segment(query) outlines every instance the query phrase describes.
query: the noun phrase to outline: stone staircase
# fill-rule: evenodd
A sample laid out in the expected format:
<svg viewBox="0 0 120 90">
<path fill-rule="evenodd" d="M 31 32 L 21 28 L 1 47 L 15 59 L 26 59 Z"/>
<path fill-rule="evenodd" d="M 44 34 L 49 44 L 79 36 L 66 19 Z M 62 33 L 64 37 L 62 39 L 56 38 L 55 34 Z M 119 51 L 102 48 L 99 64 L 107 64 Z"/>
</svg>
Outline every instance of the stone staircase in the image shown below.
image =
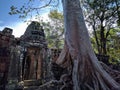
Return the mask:
<svg viewBox="0 0 120 90">
<path fill-rule="evenodd" d="M 38 88 L 42 83 L 40 80 L 24 80 L 24 89 L 22 90 L 34 90 Z"/>
</svg>

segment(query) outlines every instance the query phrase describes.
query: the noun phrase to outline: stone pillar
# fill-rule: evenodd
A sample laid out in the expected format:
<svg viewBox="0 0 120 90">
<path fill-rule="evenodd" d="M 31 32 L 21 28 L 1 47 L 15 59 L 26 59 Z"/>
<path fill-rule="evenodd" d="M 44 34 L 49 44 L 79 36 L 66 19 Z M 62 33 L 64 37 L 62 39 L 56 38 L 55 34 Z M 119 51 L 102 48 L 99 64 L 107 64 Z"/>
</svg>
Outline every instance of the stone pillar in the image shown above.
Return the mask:
<svg viewBox="0 0 120 90">
<path fill-rule="evenodd" d="M 19 53 L 17 52 L 19 52 L 17 48 L 18 47 L 12 47 L 11 54 L 11 60 L 10 64 L 9 73 L 8 79 L 11 80 L 17 80 L 18 78 L 18 63 L 20 59 L 19 57 Z"/>
<path fill-rule="evenodd" d="M 35 71 L 35 58 L 33 54 L 30 56 L 30 68 L 29 79 L 35 79 L 34 75 Z"/>
<path fill-rule="evenodd" d="M 3 87 L 2 89 L 0 87 L 0 90 L 6 90 L 5 89 L 5 87 L 7 83 L 8 75 L 10 60 L 11 60 L 10 55 L 10 51 L 11 49 L 10 48 L 12 41 L 14 38 L 14 36 L 12 34 L 12 29 L 8 28 L 6 28 L 2 31 L 0 31 L 0 64 L 4 67 L 0 67 L 0 69 L 3 68 L 2 74 L 3 78 L 2 76 L 2 81 L 0 79 L 0 82 L 2 82 Z"/>
<path fill-rule="evenodd" d="M 9 67 L 8 80 L 8 84 L 6 88 L 8 90 L 15 90 L 13 89 L 17 86 L 19 77 L 18 78 L 19 74 L 18 76 L 19 69 L 19 65 L 20 55 L 20 51 L 17 46 L 15 47 L 11 47 L 11 59 Z"/>
<path fill-rule="evenodd" d="M 38 55 L 37 56 L 38 58 L 37 63 L 38 61 L 37 68 L 37 79 L 41 79 L 42 71 L 42 60 L 43 62 L 41 55 L 40 56 L 40 51 L 38 51 Z"/>
</svg>

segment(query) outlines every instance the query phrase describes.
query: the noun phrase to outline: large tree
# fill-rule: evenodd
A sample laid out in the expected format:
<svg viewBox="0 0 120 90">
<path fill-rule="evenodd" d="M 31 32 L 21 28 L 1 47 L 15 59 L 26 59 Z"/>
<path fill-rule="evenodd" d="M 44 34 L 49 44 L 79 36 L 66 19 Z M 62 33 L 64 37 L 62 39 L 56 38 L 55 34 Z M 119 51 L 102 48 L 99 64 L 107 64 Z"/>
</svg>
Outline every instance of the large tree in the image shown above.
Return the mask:
<svg viewBox="0 0 120 90">
<path fill-rule="evenodd" d="M 73 86 L 73 90 L 120 90 L 120 86 L 103 68 L 98 61 L 98 60 L 96 57 L 92 48 L 88 33 L 84 20 L 82 10 L 80 4 L 80 0 L 62 0 L 63 2 L 64 19 L 65 23 L 65 43 L 64 48 L 61 53 L 56 63 L 62 67 L 67 68 L 68 68 L 69 73 L 72 77 Z M 51 1 L 53 0 L 49 0 Z"/>
<path fill-rule="evenodd" d="M 120 89 L 119 84 L 115 82 L 112 78 L 102 67 L 98 61 L 91 46 L 91 44 L 88 33 L 87 28 L 86 28 L 83 16 L 82 11 L 79 0 L 63 0 L 63 6 L 65 25 L 65 45 L 63 50 L 60 56 L 56 62 L 58 64 L 62 66 L 63 67 L 72 67 L 70 71 L 71 71 L 73 84 L 73 89 L 76 90 L 118 90 Z"/>
</svg>

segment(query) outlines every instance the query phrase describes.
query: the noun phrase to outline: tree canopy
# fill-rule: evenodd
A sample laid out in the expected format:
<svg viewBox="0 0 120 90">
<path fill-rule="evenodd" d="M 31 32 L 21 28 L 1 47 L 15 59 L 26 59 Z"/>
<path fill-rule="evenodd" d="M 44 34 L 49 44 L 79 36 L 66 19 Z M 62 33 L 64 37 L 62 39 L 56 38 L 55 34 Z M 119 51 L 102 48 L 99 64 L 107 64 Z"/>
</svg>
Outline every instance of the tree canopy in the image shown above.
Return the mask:
<svg viewBox="0 0 120 90">
<path fill-rule="evenodd" d="M 86 21 L 89 25 L 90 26 L 91 26 L 93 30 L 93 34 L 95 38 L 95 41 L 97 46 L 97 50 L 99 54 L 103 54 L 107 55 L 108 53 L 107 48 L 109 48 L 107 44 L 109 36 L 110 34 L 111 36 L 111 30 L 113 30 L 117 28 L 119 28 L 119 15 L 118 13 L 120 9 L 118 6 L 120 6 L 120 1 L 118 0 L 96 0 L 98 1 L 94 0 L 84 0 L 83 5 L 84 8 L 83 8 L 86 19 Z M 100 32 L 99 33 L 99 34 L 96 33 Z"/>
<path fill-rule="evenodd" d="M 63 41 L 64 38 L 63 33 L 64 35 L 63 17 L 62 13 L 61 13 L 56 10 L 54 10 L 50 11 L 50 13 L 48 15 L 50 20 L 47 22 L 42 22 L 42 24 L 44 27 L 45 33 L 46 31 L 46 36 L 48 43 L 48 47 L 50 48 L 54 48 L 58 49 L 63 48 L 64 40 Z"/>
</svg>

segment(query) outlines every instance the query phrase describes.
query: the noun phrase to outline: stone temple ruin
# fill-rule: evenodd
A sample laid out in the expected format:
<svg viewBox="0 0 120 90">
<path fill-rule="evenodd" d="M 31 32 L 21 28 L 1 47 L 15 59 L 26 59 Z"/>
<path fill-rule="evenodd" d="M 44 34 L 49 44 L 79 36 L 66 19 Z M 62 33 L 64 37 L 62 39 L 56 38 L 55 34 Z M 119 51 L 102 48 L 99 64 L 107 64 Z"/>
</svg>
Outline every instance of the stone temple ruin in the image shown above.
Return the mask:
<svg viewBox="0 0 120 90">
<path fill-rule="evenodd" d="M 8 28 L 6 28 L 2 31 L 0 31 L 0 84 L 1 86 L 0 87 L 5 87 L 5 84 L 7 84 L 8 71 L 9 69 L 10 63 L 11 53 L 10 55 L 11 50 L 10 52 L 11 45 L 14 43 L 12 43 L 14 39 L 14 36 L 12 34 L 12 29 Z"/>
<path fill-rule="evenodd" d="M 15 38 L 12 34 L 12 32 L 13 30 L 9 28 L 5 28 L 4 30 L 0 32 L 0 90 L 13 90 L 17 87 L 21 88 L 25 88 L 18 85 L 17 84 L 22 81 L 24 84 L 27 84 L 31 82 L 36 83 L 41 83 L 46 82 L 49 77 L 50 77 L 49 68 L 49 61 L 47 58 L 47 51 L 48 53 L 47 43 L 45 39 L 45 36 L 43 28 L 42 28 L 38 22 L 33 21 L 27 28 L 24 34 L 19 38 Z"/>
<path fill-rule="evenodd" d="M 45 89 L 43 84 L 52 80 L 60 80 L 60 77 L 61 75 L 66 73 L 67 71 L 66 69 L 62 68 L 54 63 L 57 59 L 61 51 L 60 49 L 48 49 L 44 31 L 42 27 L 39 22 L 33 21 L 29 24 L 24 34 L 19 38 L 15 38 L 12 34 L 13 30 L 9 28 L 5 27 L 3 31 L 0 31 L 0 90 L 60 90 L 59 85 L 64 86 L 63 83 L 58 82 L 59 84 L 58 86 L 56 82 L 51 82 L 51 86 L 49 88 L 49 85 L 45 84 L 46 85 Z M 68 88 L 64 90 L 71 90 L 70 88 L 68 89 Z M 104 57 L 102 57 L 102 61 L 104 59 L 105 61 Z M 100 57 L 102 56 L 98 56 L 98 60 Z M 43 85 L 43 87 L 40 87 L 40 85 Z M 107 58 L 106 62 L 108 60 Z M 66 81 L 69 82 L 69 81 L 70 80 Z M 54 87 L 53 85 L 54 83 Z"/>
<path fill-rule="evenodd" d="M 25 32 L 23 36 L 21 38 L 21 45 L 23 48 L 23 61 L 22 66 L 23 64 L 22 71 L 22 75 L 23 79 L 40 79 L 44 77 L 41 77 L 45 75 L 41 75 L 46 72 L 42 72 L 46 70 L 42 70 L 45 63 L 43 63 L 44 58 L 45 59 L 47 51 L 47 44 L 45 38 L 44 30 L 42 28 L 39 23 L 35 22 L 32 22 L 28 27 Z"/>
</svg>

